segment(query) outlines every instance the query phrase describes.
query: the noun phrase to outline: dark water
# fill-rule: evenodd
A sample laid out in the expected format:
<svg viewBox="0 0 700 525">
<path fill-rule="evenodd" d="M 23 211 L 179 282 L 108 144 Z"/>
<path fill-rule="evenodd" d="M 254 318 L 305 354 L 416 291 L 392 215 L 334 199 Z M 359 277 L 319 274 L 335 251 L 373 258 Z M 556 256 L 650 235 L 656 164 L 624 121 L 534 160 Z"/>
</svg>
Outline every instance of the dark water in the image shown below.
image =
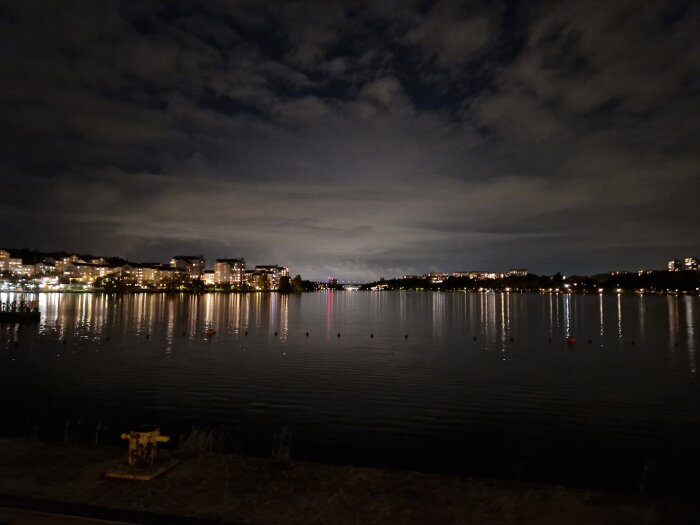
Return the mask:
<svg viewBox="0 0 700 525">
<path fill-rule="evenodd" d="M 274 433 L 287 428 L 292 457 L 559 482 L 636 491 L 645 461 L 663 486 L 692 491 L 700 478 L 700 393 L 696 329 L 700 320 L 700 298 L 687 296 L 585 296 L 470 293 L 330 292 L 288 296 L 273 294 L 138 295 L 38 294 L 43 319 L 39 325 L 0 325 L 0 393 L 4 407 L 2 435 L 37 434 L 43 439 L 64 439 L 66 419 L 90 441 L 99 422 L 102 440 L 116 442 L 118 433 L 140 422 L 156 422 L 175 436 L 194 425 L 216 428 L 233 451 L 269 455 Z M 208 339 L 205 332 L 211 325 L 218 334 Z M 567 336 L 576 336 L 575 346 L 566 345 Z"/>
</svg>

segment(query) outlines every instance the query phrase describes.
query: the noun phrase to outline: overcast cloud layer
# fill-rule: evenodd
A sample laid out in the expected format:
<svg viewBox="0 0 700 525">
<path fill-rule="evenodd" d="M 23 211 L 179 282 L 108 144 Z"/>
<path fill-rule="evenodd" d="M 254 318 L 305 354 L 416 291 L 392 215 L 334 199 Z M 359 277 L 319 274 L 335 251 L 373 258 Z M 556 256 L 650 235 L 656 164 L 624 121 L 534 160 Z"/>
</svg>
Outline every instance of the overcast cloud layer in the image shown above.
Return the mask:
<svg viewBox="0 0 700 525">
<path fill-rule="evenodd" d="M 249 264 L 280 263 L 307 278 L 369 279 L 440 270 L 528 268 L 537 273 L 591 273 L 615 269 L 662 268 L 669 257 L 700 256 L 700 79 L 700 5 L 693 2 L 623 2 L 485 3 L 381 1 L 313 2 L 97 2 L 20 1 L 0 3 L 0 245 L 121 256 L 138 261 L 165 260 L 179 253 L 204 253 L 211 264 L 216 257 L 245 257 Z"/>
</svg>

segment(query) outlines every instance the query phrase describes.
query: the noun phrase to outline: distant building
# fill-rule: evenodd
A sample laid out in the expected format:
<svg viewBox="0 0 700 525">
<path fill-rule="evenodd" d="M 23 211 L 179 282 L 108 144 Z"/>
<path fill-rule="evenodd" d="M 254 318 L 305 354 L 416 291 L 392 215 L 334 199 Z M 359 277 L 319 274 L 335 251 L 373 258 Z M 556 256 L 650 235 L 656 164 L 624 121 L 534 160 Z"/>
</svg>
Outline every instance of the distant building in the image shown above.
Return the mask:
<svg viewBox="0 0 700 525">
<path fill-rule="evenodd" d="M 209 270 L 205 271 L 203 280 L 205 285 L 214 285 L 215 283 L 215 271 L 213 270 Z"/>
<path fill-rule="evenodd" d="M 219 285 L 230 285 L 239 287 L 244 283 L 246 267 L 245 266 L 245 259 L 241 258 L 239 259 L 217 259 L 214 266 L 214 284 Z"/>
<path fill-rule="evenodd" d="M 26 277 L 34 277 L 35 273 L 35 269 L 34 265 L 30 264 L 25 265 L 21 264 L 13 269 L 13 274 Z"/>
<path fill-rule="evenodd" d="M 680 271 L 684 268 L 683 267 L 680 260 L 675 259 L 668 261 L 668 271 Z"/>
<path fill-rule="evenodd" d="M 159 274 L 158 263 L 143 263 L 139 264 L 135 263 L 129 263 L 125 269 L 127 275 L 135 279 L 137 285 L 141 287 L 154 286 L 159 283 Z"/>
<path fill-rule="evenodd" d="M 171 259 L 171 267 L 184 271 L 188 278 L 193 279 L 202 279 L 205 271 L 205 260 L 203 255 L 198 255 L 194 256 L 176 256 Z"/>
<path fill-rule="evenodd" d="M 46 276 L 53 275 L 56 270 L 55 264 L 50 263 L 46 261 L 42 261 L 35 264 L 35 276 Z"/>
<path fill-rule="evenodd" d="M 6 258 L 7 264 L 7 270 L 14 274 L 18 274 L 21 273 L 21 269 L 23 265 L 23 262 L 21 258 Z"/>
<path fill-rule="evenodd" d="M 255 269 L 249 276 L 249 280 L 248 284 L 253 288 L 259 290 L 274 290 L 279 288 L 280 280 L 283 277 L 289 277 L 289 271 L 287 267 L 275 265 L 256 265 Z"/>
<path fill-rule="evenodd" d="M 428 280 L 433 284 L 439 284 L 443 282 L 449 278 L 448 274 L 440 272 L 432 272 L 430 273 L 425 275 L 424 278 Z"/>
<path fill-rule="evenodd" d="M 506 274 L 507 277 L 523 277 L 527 276 L 529 272 L 528 271 L 527 269 L 510 269 Z"/>
<path fill-rule="evenodd" d="M 329 277 L 328 280 L 328 285 L 331 286 L 336 286 L 337 284 L 337 278 Z"/>
<path fill-rule="evenodd" d="M 698 261 L 696 258 L 692 257 L 686 257 L 684 260 L 683 269 L 686 270 L 698 270 Z"/>
</svg>

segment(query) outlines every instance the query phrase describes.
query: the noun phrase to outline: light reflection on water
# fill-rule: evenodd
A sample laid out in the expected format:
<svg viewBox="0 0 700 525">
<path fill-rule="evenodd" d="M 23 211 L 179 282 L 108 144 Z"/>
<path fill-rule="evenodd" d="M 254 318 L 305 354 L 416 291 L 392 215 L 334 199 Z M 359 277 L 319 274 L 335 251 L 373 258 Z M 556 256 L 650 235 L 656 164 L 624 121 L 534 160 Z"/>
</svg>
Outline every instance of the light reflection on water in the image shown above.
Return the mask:
<svg viewBox="0 0 700 525">
<path fill-rule="evenodd" d="M 35 335 L 61 340 L 71 337 L 95 342 L 116 333 L 144 336 L 162 333 L 167 351 L 172 352 L 183 333 L 187 341 L 206 341 L 205 330 L 213 326 L 222 337 L 236 337 L 248 330 L 277 332 L 282 344 L 292 344 L 294 337 L 322 323 L 326 341 L 336 340 L 339 331 L 355 335 L 376 333 L 378 339 L 411 333 L 423 343 L 441 344 L 448 350 L 457 336 L 476 336 L 479 349 L 506 351 L 514 335 L 540 343 L 551 338 L 555 341 L 578 336 L 579 343 L 594 339 L 600 348 L 619 347 L 633 341 L 643 344 L 648 339 L 658 347 L 664 333 L 662 346 L 668 350 L 668 362 L 677 372 L 696 373 L 695 327 L 698 314 L 697 297 L 687 296 L 576 296 L 566 294 L 526 295 L 510 293 L 355 293 L 330 291 L 301 297 L 273 294 L 213 294 L 170 296 L 163 294 L 138 294 L 125 296 L 90 294 L 20 294 L 0 293 L 0 302 L 22 298 L 38 301 L 42 316 Z M 3 325 L 2 330 L 6 344 L 33 330 L 31 326 Z M 615 340 L 606 336 L 614 325 Z M 323 309 L 323 318 L 316 316 Z"/>
<path fill-rule="evenodd" d="M 504 458 L 562 453 L 562 442 L 571 455 L 583 457 L 595 450 L 612 457 L 674 455 L 700 467 L 700 454 L 694 440 L 700 433 L 700 392 L 697 381 L 696 331 L 700 298 L 688 296 L 576 295 L 529 295 L 510 293 L 329 292 L 299 295 L 262 294 L 137 295 L 41 294 L 27 298 L 38 300 L 42 316 L 38 325 L 0 325 L 0 395 L 11 401 L 10 419 L 33 422 L 74 416 L 97 421 L 112 417 L 121 421 L 156 420 L 164 425 L 215 424 L 227 429 L 288 426 L 304 437 L 300 446 L 307 457 L 375 455 L 383 461 L 453 461 L 476 462 L 480 451 L 496 450 Z M 0 294 L 0 301 L 13 300 L 16 295 Z M 565 345 L 569 336 L 577 338 L 575 347 Z M 218 333 L 209 339 L 205 332 L 211 326 Z"/>
</svg>

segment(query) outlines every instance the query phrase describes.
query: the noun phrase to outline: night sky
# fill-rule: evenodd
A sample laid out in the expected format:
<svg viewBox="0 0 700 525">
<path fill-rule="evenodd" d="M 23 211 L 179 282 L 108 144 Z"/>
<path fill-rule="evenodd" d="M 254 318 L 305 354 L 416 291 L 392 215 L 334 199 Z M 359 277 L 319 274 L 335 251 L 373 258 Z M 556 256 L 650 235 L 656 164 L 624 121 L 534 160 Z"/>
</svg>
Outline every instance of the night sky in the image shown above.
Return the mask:
<svg viewBox="0 0 700 525">
<path fill-rule="evenodd" d="M 437 271 L 530 269 L 534 273 L 591 273 L 618 269 L 663 268 L 669 258 L 700 255 L 700 2 L 434 2 L 350 1 L 62 2 L 0 2 L 0 246 L 120 256 L 136 261 L 167 261 L 175 254 L 205 254 L 211 267 L 214 258 L 245 257 L 248 264 L 285 264 L 305 278 L 371 279 Z"/>
</svg>

